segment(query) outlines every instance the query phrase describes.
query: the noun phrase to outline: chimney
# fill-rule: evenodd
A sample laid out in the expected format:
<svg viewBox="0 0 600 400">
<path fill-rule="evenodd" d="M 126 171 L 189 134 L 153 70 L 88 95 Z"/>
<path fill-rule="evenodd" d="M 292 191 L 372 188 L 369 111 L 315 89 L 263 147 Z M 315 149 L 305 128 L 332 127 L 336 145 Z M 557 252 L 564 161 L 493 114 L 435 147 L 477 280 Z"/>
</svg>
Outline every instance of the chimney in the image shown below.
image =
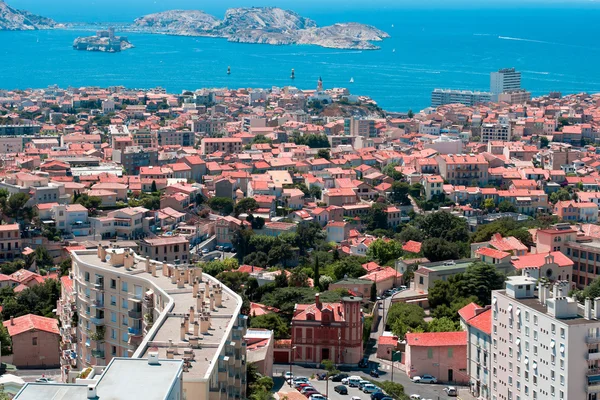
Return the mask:
<svg viewBox="0 0 600 400">
<path fill-rule="evenodd" d="M 198 295 L 198 279 L 196 278 L 194 279 L 193 288 L 193 296 L 195 299 Z"/>
<path fill-rule="evenodd" d="M 147 273 L 151 273 L 150 260 L 151 259 L 147 258 L 145 260 L 145 270 Z"/>
<path fill-rule="evenodd" d="M 550 296 L 550 285 L 552 285 L 548 283 L 544 285 L 544 296 L 546 303 Z"/>
<path fill-rule="evenodd" d="M 201 267 L 197 267 L 199 268 L 196 268 L 195 276 L 199 278 L 197 279 L 200 281 L 202 281 L 203 275 L 203 269 Z"/>
<path fill-rule="evenodd" d="M 184 278 L 180 276 L 178 280 L 177 281 L 177 288 L 179 289 L 183 289 L 184 287 Z"/>
<path fill-rule="evenodd" d="M 184 281 L 185 283 L 189 283 L 190 281 L 190 272 L 189 268 L 185 268 L 184 271 Z"/>
<path fill-rule="evenodd" d="M 167 357 L 167 359 L 174 359 L 174 349 L 167 349 L 166 353 Z"/>
<path fill-rule="evenodd" d="M 11 316 L 10 319 L 10 323 L 13 327 L 14 325 L 14 316 Z"/>
<path fill-rule="evenodd" d="M 211 292 L 209 299 L 210 309 L 211 311 L 215 309 L 214 303 L 215 305 L 215 299 L 213 294 Z"/>
<path fill-rule="evenodd" d="M 106 249 L 100 244 L 98 244 L 98 256 L 101 260 L 102 262 L 106 262 Z"/>
<path fill-rule="evenodd" d="M 87 399 L 96 399 L 97 397 L 96 386 L 92 384 L 88 385 L 87 395 Z"/>
<path fill-rule="evenodd" d="M 194 336 L 189 338 L 189 343 L 190 347 L 194 348 L 198 348 L 199 346 L 199 338 L 196 333 L 196 335 Z M 197 328 L 195 327 L 194 329 L 196 330 Z"/>
<path fill-rule="evenodd" d="M 203 335 L 204 334 L 208 333 L 209 327 L 210 325 L 209 316 L 205 314 L 203 314 L 200 318 L 200 331 Z"/>
<path fill-rule="evenodd" d="M 151 263 L 150 266 L 150 272 L 152 275 L 152 276 L 156 277 L 156 265 L 155 263 Z"/>
<path fill-rule="evenodd" d="M 180 340 L 183 341 L 185 340 L 186 331 L 185 322 L 182 322 L 180 328 Z"/>
<path fill-rule="evenodd" d="M 557 282 L 555 282 L 553 288 L 553 297 L 556 298 L 560 297 L 560 292 L 561 292 L 560 288 L 560 284 Z"/>
<path fill-rule="evenodd" d="M 317 293 L 315 295 L 315 306 L 319 309 L 321 309 L 320 295 L 321 294 Z"/>
<path fill-rule="evenodd" d="M 543 282 L 539 282 L 538 287 L 538 296 L 541 304 L 544 305 L 546 304 L 545 291 L 544 284 Z"/>
<path fill-rule="evenodd" d="M 186 316 L 184 317 L 184 321 L 186 333 L 189 332 L 189 318 L 190 317 Z"/>
<path fill-rule="evenodd" d="M 130 269 L 133 267 L 134 263 L 134 258 L 130 253 L 126 252 L 124 256 L 124 268 L 126 269 Z"/>
<path fill-rule="evenodd" d="M 196 308 L 200 314 L 201 313 L 204 311 L 203 308 L 203 297 L 201 295 L 196 298 L 197 302 L 196 306 L 197 306 Z"/>
<path fill-rule="evenodd" d="M 210 295 L 210 285 L 208 281 L 206 282 L 205 283 L 205 288 L 204 292 L 206 297 L 208 298 Z"/>
<path fill-rule="evenodd" d="M 162 272 L 163 276 L 168 277 L 169 271 L 169 270 L 168 266 L 166 262 L 163 262 L 162 267 Z"/>
<path fill-rule="evenodd" d="M 222 287 L 219 285 L 216 289 L 214 294 L 215 300 L 215 306 L 217 307 L 221 307 L 222 305 Z"/>
<path fill-rule="evenodd" d="M 584 313 L 584 317 L 586 320 L 590 320 L 592 316 L 592 299 L 590 298 L 586 298 L 585 300 Z"/>
<path fill-rule="evenodd" d="M 189 317 L 190 323 L 194 324 L 195 315 L 195 311 L 193 306 L 190 306 L 189 311 Z"/>
<path fill-rule="evenodd" d="M 193 324 L 193 332 L 195 337 L 197 337 L 199 334 L 199 325 L 198 321 L 195 321 Z"/>
<path fill-rule="evenodd" d="M 171 282 L 172 284 L 176 284 L 177 282 L 177 276 L 176 274 L 172 274 L 170 275 L 171 279 Z"/>
<path fill-rule="evenodd" d="M 156 347 L 151 347 L 148 352 L 148 364 L 151 365 L 159 365 L 159 355 L 158 348 Z"/>
</svg>

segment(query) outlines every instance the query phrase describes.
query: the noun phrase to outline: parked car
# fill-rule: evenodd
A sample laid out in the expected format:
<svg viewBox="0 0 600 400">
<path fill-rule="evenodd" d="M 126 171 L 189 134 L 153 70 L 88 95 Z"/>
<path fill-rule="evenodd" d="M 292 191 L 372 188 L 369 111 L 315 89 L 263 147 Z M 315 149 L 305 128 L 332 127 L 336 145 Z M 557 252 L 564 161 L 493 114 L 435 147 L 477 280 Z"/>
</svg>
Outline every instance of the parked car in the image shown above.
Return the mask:
<svg viewBox="0 0 600 400">
<path fill-rule="evenodd" d="M 386 397 L 387 397 L 387 395 L 381 391 L 379 391 L 371 394 L 371 400 L 381 400 Z"/>
<path fill-rule="evenodd" d="M 230 252 L 232 248 L 230 245 L 226 245 L 224 246 L 223 247 L 223 251 L 228 252 Z"/>
<path fill-rule="evenodd" d="M 343 379 L 341 383 L 346 384 L 351 387 L 357 387 L 359 382 L 363 379 L 359 376 L 350 376 L 350 377 Z"/>
<path fill-rule="evenodd" d="M 418 394 L 413 394 L 409 396 L 410 400 L 422 400 L 422 397 Z"/>
<path fill-rule="evenodd" d="M 352 396 L 350 400 L 360 400 L 362 399 L 358 396 Z"/>
<path fill-rule="evenodd" d="M 338 385 L 334 387 L 334 391 L 340 394 L 344 395 L 348 394 L 348 390 L 346 386 L 344 385 Z"/>
<path fill-rule="evenodd" d="M 313 395 L 315 394 L 319 394 L 319 393 L 316 389 L 312 388 L 307 390 L 302 393 L 308 398 Z"/>
<path fill-rule="evenodd" d="M 376 369 L 374 369 L 370 371 L 370 376 L 375 377 L 379 377 L 379 371 Z"/>
<path fill-rule="evenodd" d="M 358 385 L 357 385 L 359 389 L 360 390 L 362 391 L 365 385 L 370 384 L 370 381 L 365 380 L 361 379 L 358 383 Z"/>
<path fill-rule="evenodd" d="M 41 378 L 36 379 L 36 382 L 41 383 L 55 383 L 55 381 L 53 379 L 45 377 L 41 377 Z"/>
<path fill-rule="evenodd" d="M 315 390 L 317 390 L 311 385 L 303 387 L 300 391 L 302 394 L 305 394 L 306 391 Z M 318 391 L 317 392 L 318 394 Z"/>
<path fill-rule="evenodd" d="M 360 360 L 362 361 L 359 361 L 358 366 L 360 368 L 366 368 L 368 366 L 369 362 L 368 358 L 366 357 L 365 357 Z"/>
<path fill-rule="evenodd" d="M 298 390 L 304 389 L 303 388 L 308 386 L 312 387 L 313 386 L 309 383 L 307 382 L 302 382 L 294 384 L 294 387 Z"/>
<path fill-rule="evenodd" d="M 380 400 L 395 400 L 391 397 L 386 397 L 388 396 L 384 397 Z"/>
<path fill-rule="evenodd" d="M 287 381 L 293 378 L 295 376 L 290 372 L 285 372 L 284 375 L 284 379 Z"/>
<path fill-rule="evenodd" d="M 208 254 L 210 252 L 209 249 L 205 248 L 203 248 L 201 252 L 203 253 L 201 254 Z"/>
<path fill-rule="evenodd" d="M 378 392 L 382 390 L 378 387 L 374 385 L 369 383 L 370 384 L 365 384 L 362 389 L 363 392 L 368 394 Z"/>
<path fill-rule="evenodd" d="M 327 376 L 327 374 L 325 373 L 318 373 L 316 376 L 318 380 L 325 380 Z"/>
<path fill-rule="evenodd" d="M 306 377 L 304 377 L 300 376 L 293 379 L 293 384 L 300 383 L 308 383 L 309 381 L 310 380 Z"/>
<path fill-rule="evenodd" d="M 309 400 L 325 400 L 328 399 L 324 396 L 320 394 L 314 394 L 309 397 Z"/>
<path fill-rule="evenodd" d="M 221 251 L 223 250 L 223 246 L 219 245 L 217 247 L 216 245 L 216 250 Z"/>
<path fill-rule="evenodd" d="M 437 383 L 437 378 L 431 375 L 426 374 L 421 376 L 416 376 L 412 378 L 412 381 L 416 383 Z"/>
<path fill-rule="evenodd" d="M 343 379 L 348 377 L 348 374 L 343 373 L 339 373 L 339 374 L 334 375 L 331 377 L 331 381 L 334 382 L 341 382 Z"/>
<path fill-rule="evenodd" d="M 455 397 L 459 394 L 458 393 L 456 388 L 452 386 L 448 386 L 443 389 L 445 391 L 448 396 Z"/>
</svg>

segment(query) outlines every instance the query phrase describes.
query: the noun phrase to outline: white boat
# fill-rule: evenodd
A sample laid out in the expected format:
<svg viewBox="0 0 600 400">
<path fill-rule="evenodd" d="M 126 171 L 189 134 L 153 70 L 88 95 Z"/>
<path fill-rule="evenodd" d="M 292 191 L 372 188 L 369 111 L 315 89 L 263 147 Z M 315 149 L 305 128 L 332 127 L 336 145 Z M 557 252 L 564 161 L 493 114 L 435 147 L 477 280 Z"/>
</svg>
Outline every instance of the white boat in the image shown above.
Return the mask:
<svg viewBox="0 0 600 400">
<path fill-rule="evenodd" d="M 350 83 L 354 83 L 354 81 L 353 76 L 350 80 Z"/>
<path fill-rule="evenodd" d="M 395 53 L 396 49 L 395 50 L 394 48 L 392 52 Z"/>
</svg>

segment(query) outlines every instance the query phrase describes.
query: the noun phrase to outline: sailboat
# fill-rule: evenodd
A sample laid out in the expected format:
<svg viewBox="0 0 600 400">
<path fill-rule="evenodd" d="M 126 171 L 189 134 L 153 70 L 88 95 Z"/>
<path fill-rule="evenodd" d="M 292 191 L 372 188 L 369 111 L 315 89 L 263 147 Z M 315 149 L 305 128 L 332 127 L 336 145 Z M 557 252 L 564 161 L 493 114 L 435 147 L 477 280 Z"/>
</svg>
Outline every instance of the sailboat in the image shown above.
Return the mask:
<svg viewBox="0 0 600 400">
<path fill-rule="evenodd" d="M 291 79 L 295 79 L 295 71 L 293 68 L 291 71 L 291 75 L 290 77 Z"/>
<path fill-rule="evenodd" d="M 353 77 L 351 77 L 350 82 L 350 83 L 354 83 L 354 81 Z"/>
<path fill-rule="evenodd" d="M 396 49 L 395 50 L 394 48 L 392 52 L 395 53 Z"/>
<path fill-rule="evenodd" d="M 394 24 L 393 25 L 392 23 L 391 28 L 394 28 Z"/>
<path fill-rule="evenodd" d="M 231 73 L 231 68 L 229 65 L 227 69 L 227 74 L 230 75 Z"/>
</svg>

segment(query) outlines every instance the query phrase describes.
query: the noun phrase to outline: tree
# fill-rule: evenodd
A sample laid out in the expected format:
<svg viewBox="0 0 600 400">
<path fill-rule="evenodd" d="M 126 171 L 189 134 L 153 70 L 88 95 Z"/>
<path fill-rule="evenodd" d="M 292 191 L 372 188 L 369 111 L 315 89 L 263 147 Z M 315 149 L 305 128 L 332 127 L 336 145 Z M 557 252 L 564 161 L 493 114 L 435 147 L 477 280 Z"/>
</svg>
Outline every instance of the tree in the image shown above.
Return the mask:
<svg viewBox="0 0 600 400">
<path fill-rule="evenodd" d="M 409 195 L 414 198 L 419 198 L 423 192 L 424 188 L 422 184 L 418 183 L 415 183 L 411 185 L 409 189 Z"/>
<path fill-rule="evenodd" d="M 377 287 L 376 282 L 373 282 L 370 289 L 370 299 L 373 303 L 374 302 L 377 300 Z"/>
<path fill-rule="evenodd" d="M 222 271 L 215 277 L 226 286 L 237 293 L 242 292 L 242 285 L 244 285 L 248 282 L 249 278 L 249 274 L 237 271 Z"/>
<path fill-rule="evenodd" d="M 419 306 L 415 304 L 401 303 L 394 303 L 389 309 L 387 319 L 387 325 L 391 327 L 393 333 L 399 337 L 404 338 L 404 335 L 408 332 L 424 332 L 428 324 L 424 321 L 425 315 L 425 311 Z"/>
<path fill-rule="evenodd" d="M 407 115 L 408 118 L 411 119 L 414 117 L 414 113 L 411 108 L 410 110 L 409 108 Z"/>
<path fill-rule="evenodd" d="M 38 246 L 35 250 L 34 254 L 36 265 L 38 269 L 47 269 L 54 266 L 54 261 L 53 259 L 45 247 Z"/>
<path fill-rule="evenodd" d="M 551 193 L 550 197 L 549 199 L 552 204 L 556 204 L 559 201 L 566 201 L 571 199 L 571 195 L 568 191 L 563 188 L 562 188 L 555 192 Z"/>
<path fill-rule="evenodd" d="M 398 240 L 403 243 L 411 240 L 413 241 L 422 242 L 425 238 L 423 231 L 417 228 L 412 225 L 406 225 L 397 236 Z"/>
<path fill-rule="evenodd" d="M 377 239 L 370 245 L 368 250 L 367 255 L 378 260 L 380 264 L 384 264 L 391 260 L 394 260 L 398 258 L 403 254 L 402 245 L 398 242 L 394 240 L 390 240 L 386 241 L 382 239 Z"/>
<path fill-rule="evenodd" d="M 315 260 L 313 270 L 313 278 L 315 287 L 316 287 L 320 289 L 321 288 L 320 283 L 320 272 L 318 255 L 315 255 Z"/>
<path fill-rule="evenodd" d="M 435 318 L 427 324 L 427 332 L 452 332 L 461 330 L 460 323 L 456 322 L 451 319 L 446 317 L 440 318 Z"/>
<path fill-rule="evenodd" d="M 372 231 L 376 229 L 388 229 L 387 214 L 385 211 L 385 206 L 380 203 L 374 203 L 368 211 L 364 218 L 364 221 L 369 231 Z"/>
<path fill-rule="evenodd" d="M 495 201 L 491 198 L 489 198 L 484 200 L 483 206 L 488 212 L 494 210 L 496 206 Z"/>
<path fill-rule="evenodd" d="M 506 200 L 505 200 L 501 202 L 500 203 L 498 207 L 498 208 L 500 212 L 517 212 L 517 210 L 516 206 L 512 203 Z"/>
<path fill-rule="evenodd" d="M 30 200 L 30 196 L 25 193 L 18 192 L 13 194 L 4 202 L 3 211 L 5 215 L 18 221 L 26 219 L 30 215 L 31 211 L 31 207 L 25 207 L 25 204 Z"/>
<path fill-rule="evenodd" d="M 353 278 L 357 278 L 361 276 L 365 275 L 365 271 L 360 260 L 357 257 L 349 256 L 341 259 L 335 262 L 333 266 L 333 272 L 335 279 L 339 280 L 344 278 L 346 276 Z"/>
<path fill-rule="evenodd" d="M 157 187 L 156 182 L 157 181 L 153 180 L 151 186 L 151 191 L 152 193 L 156 193 L 158 191 Z"/>
<path fill-rule="evenodd" d="M 394 181 L 391 187 L 391 196 L 393 201 L 402 205 L 410 205 L 410 200 L 408 197 L 409 189 L 410 187 L 408 183 L 404 182 Z"/>
<path fill-rule="evenodd" d="M 309 287 L 309 283 L 308 280 L 309 278 L 307 274 L 299 268 L 295 268 L 291 273 L 288 279 L 290 288 L 291 287 Z"/>
<path fill-rule="evenodd" d="M 467 242 L 469 239 L 469 230 L 466 220 L 462 219 L 444 211 L 430 213 L 424 217 L 419 224 L 419 226 L 429 238 L 441 238 L 453 242 Z"/>
<path fill-rule="evenodd" d="M 424 241 L 422 245 L 422 251 L 424 256 L 429 260 L 433 262 L 437 261 L 454 260 L 461 258 L 461 248 L 456 244 L 440 238 L 431 238 Z"/>
<path fill-rule="evenodd" d="M 319 149 L 315 158 L 319 159 L 320 158 L 328 160 L 330 160 L 330 153 L 328 149 Z"/>
<path fill-rule="evenodd" d="M 208 206 L 213 210 L 224 215 L 228 215 L 232 213 L 234 209 L 234 203 L 232 199 L 224 197 L 212 197 L 207 201 Z"/>
<path fill-rule="evenodd" d="M 234 208 L 235 214 L 237 216 L 240 214 L 244 213 L 248 213 L 248 214 L 253 212 L 259 208 L 259 206 L 257 202 L 254 198 L 248 198 L 248 197 L 242 199 L 238 201 Z"/>
<path fill-rule="evenodd" d="M 540 139 L 540 147 L 543 148 L 547 148 L 549 145 L 549 139 L 545 136 L 541 136 Z"/>
<path fill-rule="evenodd" d="M 289 337 L 289 323 L 283 320 L 278 314 L 272 313 L 256 316 L 251 316 L 250 323 L 250 328 L 256 328 L 267 329 L 273 331 L 276 339 L 285 339 Z"/>
<path fill-rule="evenodd" d="M 466 271 L 463 274 L 463 293 L 478 297 L 478 304 L 485 305 L 491 302 L 491 291 L 504 288 L 505 275 L 498 271 L 494 265 L 481 262 L 475 262 L 467 267 Z"/>
<path fill-rule="evenodd" d="M 386 166 L 382 168 L 382 173 L 392 178 L 396 181 L 401 181 L 404 177 L 402 173 L 396 170 L 396 168 L 400 165 L 397 163 L 392 162 L 392 163 L 387 164 Z"/>
<path fill-rule="evenodd" d="M 3 355 L 7 355 L 12 354 L 12 342 L 11 337 L 8 332 L 7 328 L 2 324 L 0 327 L 0 346 L 1 354 Z"/>
<path fill-rule="evenodd" d="M 309 191 L 310 196 L 320 200 L 322 196 L 322 191 L 320 187 L 315 185 L 311 185 L 313 186 L 310 186 Z"/>
</svg>

